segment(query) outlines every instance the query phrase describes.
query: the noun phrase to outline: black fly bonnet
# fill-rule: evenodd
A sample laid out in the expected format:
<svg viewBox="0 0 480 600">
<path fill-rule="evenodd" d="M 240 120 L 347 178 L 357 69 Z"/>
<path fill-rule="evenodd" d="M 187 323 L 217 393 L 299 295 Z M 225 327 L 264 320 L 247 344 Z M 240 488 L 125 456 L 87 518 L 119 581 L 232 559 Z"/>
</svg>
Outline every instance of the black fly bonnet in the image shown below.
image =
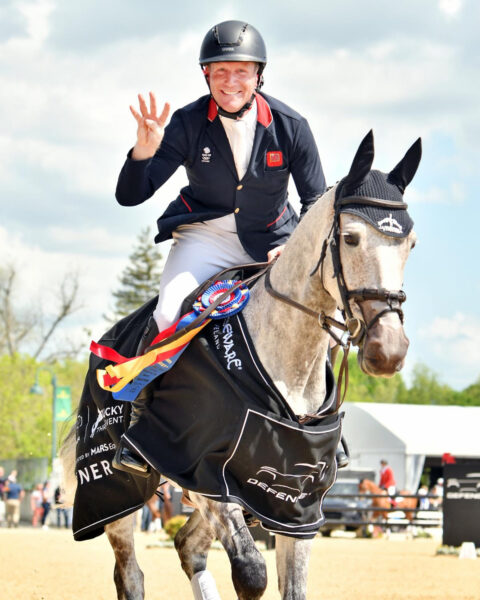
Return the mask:
<svg viewBox="0 0 480 600">
<path fill-rule="evenodd" d="M 348 290 L 344 279 L 340 253 L 340 213 L 347 213 L 359 216 L 385 235 L 401 238 L 408 236 L 413 227 L 413 221 L 407 211 L 407 205 L 403 200 L 403 192 L 415 174 L 421 158 L 421 142 L 420 138 L 415 142 L 395 168 L 388 175 L 376 170 L 371 171 L 374 155 L 373 133 L 371 130 L 361 142 L 353 161 L 348 175 L 340 181 L 336 189 L 335 200 L 335 215 L 331 232 L 324 244 L 319 264 L 323 263 L 329 238 L 336 280 L 342 300 L 344 317 L 353 344 L 361 346 L 366 332 L 387 312 L 397 312 L 403 324 L 403 313 L 400 305 L 406 300 L 406 294 L 401 290 L 397 291 L 367 288 L 352 290 Z M 389 307 L 380 312 L 367 324 L 354 317 L 350 304 L 350 301 L 378 300 L 386 302 Z"/>
</svg>

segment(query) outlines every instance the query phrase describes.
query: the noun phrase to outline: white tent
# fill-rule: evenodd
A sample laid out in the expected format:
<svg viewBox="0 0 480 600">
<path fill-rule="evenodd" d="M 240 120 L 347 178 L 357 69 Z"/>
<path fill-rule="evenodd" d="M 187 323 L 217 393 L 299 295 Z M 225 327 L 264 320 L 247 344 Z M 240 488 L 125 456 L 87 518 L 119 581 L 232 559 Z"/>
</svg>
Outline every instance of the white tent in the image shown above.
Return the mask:
<svg viewBox="0 0 480 600">
<path fill-rule="evenodd" d="M 426 457 L 440 457 L 447 452 L 457 457 L 468 458 L 480 458 L 479 432 L 480 428 L 480 407 L 443 406 L 371 403 L 346 403 L 342 406 L 345 412 L 343 432 L 350 449 L 352 467 L 374 469 L 378 472 L 380 459 L 386 459 L 394 471 L 398 489 L 417 490 Z"/>
</svg>

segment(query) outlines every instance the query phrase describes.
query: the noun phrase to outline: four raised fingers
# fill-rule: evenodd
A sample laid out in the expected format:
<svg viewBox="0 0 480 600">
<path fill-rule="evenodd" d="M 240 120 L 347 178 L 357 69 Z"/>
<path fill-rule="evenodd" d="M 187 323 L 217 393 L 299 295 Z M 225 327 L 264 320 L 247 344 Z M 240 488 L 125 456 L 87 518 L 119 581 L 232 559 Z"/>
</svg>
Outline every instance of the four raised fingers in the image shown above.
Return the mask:
<svg viewBox="0 0 480 600">
<path fill-rule="evenodd" d="M 160 127 L 164 127 L 170 111 L 170 107 L 169 103 L 165 103 L 161 114 L 157 118 L 157 105 L 155 96 L 153 92 L 149 92 L 150 104 L 150 110 L 149 110 L 146 102 L 142 95 L 138 93 L 138 98 L 141 114 L 130 104 L 130 110 L 138 124 L 142 118 L 153 120 L 157 122 Z"/>
</svg>

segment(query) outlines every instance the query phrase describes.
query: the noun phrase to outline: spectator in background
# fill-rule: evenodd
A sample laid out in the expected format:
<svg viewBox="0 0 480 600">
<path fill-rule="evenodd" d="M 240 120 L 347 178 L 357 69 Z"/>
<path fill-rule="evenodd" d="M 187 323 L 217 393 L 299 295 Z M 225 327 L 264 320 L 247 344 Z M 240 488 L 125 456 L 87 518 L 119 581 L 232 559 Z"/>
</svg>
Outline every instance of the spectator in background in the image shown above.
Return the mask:
<svg viewBox="0 0 480 600">
<path fill-rule="evenodd" d="M 165 526 L 165 523 L 173 517 L 173 512 L 171 490 L 171 484 L 167 481 L 161 484 L 162 497 L 160 499 L 160 509 L 162 522 L 162 526 Z"/>
<path fill-rule="evenodd" d="M 418 490 L 418 495 L 422 497 L 419 500 L 419 508 L 422 510 L 429 510 L 430 506 L 430 499 L 427 497 L 429 492 L 427 486 L 422 484 Z"/>
<path fill-rule="evenodd" d="M 43 501 L 43 483 L 38 483 L 35 487 L 31 494 L 30 499 L 31 508 L 32 512 L 32 526 L 35 527 L 37 526 L 42 518 L 43 513 L 43 509 L 42 505 Z"/>
<path fill-rule="evenodd" d="M 439 478 L 436 483 L 433 487 L 431 491 L 432 495 L 437 497 L 431 499 L 432 506 L 436 509 L 441 508 L 443 501 L 444 478 Z"/>
<path fill-rule="evenodd" d="M 64 490 L 59 486 L 55 489 L 54 496 L 54 502 L 55 506 L 56 514 L 57 527 L 61 527 L 62 516 L 63 516 L 64 526 L 65 528 L 69 528 L 71 523 L 70 514 L 70 509 L 64 505 Z"/>
<path fill-rule="evenodd" d="M 47 520 L 51 507 L 52 501 L 52 496 L 50 482 L 46 481 L 43 487 L 42 494 L 42 503 L 43 513 L 41 523 L 43 529 L 48 529 Z"/>
<path fill-rule="evenodd" d="M 152 514 L 150 509 L 148 505 L 146 504 L 145 504 L 142 509 L 141 514 L 141 531 L 143 532 L 147 532 L 149 531 L 152 520 Z"/>
<path fill-rule="evenodd" d="M 20 519 L 20 503 L 24 496 L 24 491 L 21 485 L 16 481 L 17 475 L 17 471 L 13 470 L 8 478 L 4 489 L 6 509 L 6 519 L 8 527 L 18 527 Z"/>
<path fill-rule="evenodd" d="M 388 463 L 384 458 L 380 462 L 381 467 L 380 472 L 380 479 L 379 484 L 380 488 L 385 489 L 391 497 L 395 496 L 396 492 L 396 484 L 394 474 L 392 468 L 388 464 Z"/>
<path fill-rule="evenodd" d="M 0 527 L 1 525 L 2 527 L 5 516 L 5 511 L 4 492 L 6 481 L 4 467 L 0 465 Z"/>
</svg>

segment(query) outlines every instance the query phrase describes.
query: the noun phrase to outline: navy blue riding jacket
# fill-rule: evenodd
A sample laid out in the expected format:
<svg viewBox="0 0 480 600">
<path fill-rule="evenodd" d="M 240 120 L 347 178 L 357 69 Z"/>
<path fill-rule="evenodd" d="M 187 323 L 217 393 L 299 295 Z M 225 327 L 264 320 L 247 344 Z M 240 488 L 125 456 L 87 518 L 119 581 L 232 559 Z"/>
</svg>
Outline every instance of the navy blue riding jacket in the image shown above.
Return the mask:
<svg viewBox="0 0 480 600">
<path fill-rule="evenodd" d="M 234 213 L 239 238 L 245 250 L 257 261 L 265 261 L 269 250 L 285 243 L 298 222 L 298 217 L 289 202 L 287 189 L 290 172 L 293 177 L 302 206 L 301 216 L 325 190 L 325 180 L 316 144 L 306 119 L 281 102 L 269 96 L 257 94 L 257 123 L 250 163 L 244 177 L 239 180 L 230 146 L 215 103 L 210 96 L 205 96 L 174 112 L 159 149 L 151 159 L 135 161 L 131 159 L 131 150 L 120 173 L 115 196 L 121 205 L 129 206 L 138 205 L 151 197 L 158 188 L 164 184 L 180 165 L 184 165 L 189 182 L 157 221 L 158 233 L 155 238 L 156 243 L 170 239 L 173 231 L 182 224 L 204 221 Z"/>
</svg>

